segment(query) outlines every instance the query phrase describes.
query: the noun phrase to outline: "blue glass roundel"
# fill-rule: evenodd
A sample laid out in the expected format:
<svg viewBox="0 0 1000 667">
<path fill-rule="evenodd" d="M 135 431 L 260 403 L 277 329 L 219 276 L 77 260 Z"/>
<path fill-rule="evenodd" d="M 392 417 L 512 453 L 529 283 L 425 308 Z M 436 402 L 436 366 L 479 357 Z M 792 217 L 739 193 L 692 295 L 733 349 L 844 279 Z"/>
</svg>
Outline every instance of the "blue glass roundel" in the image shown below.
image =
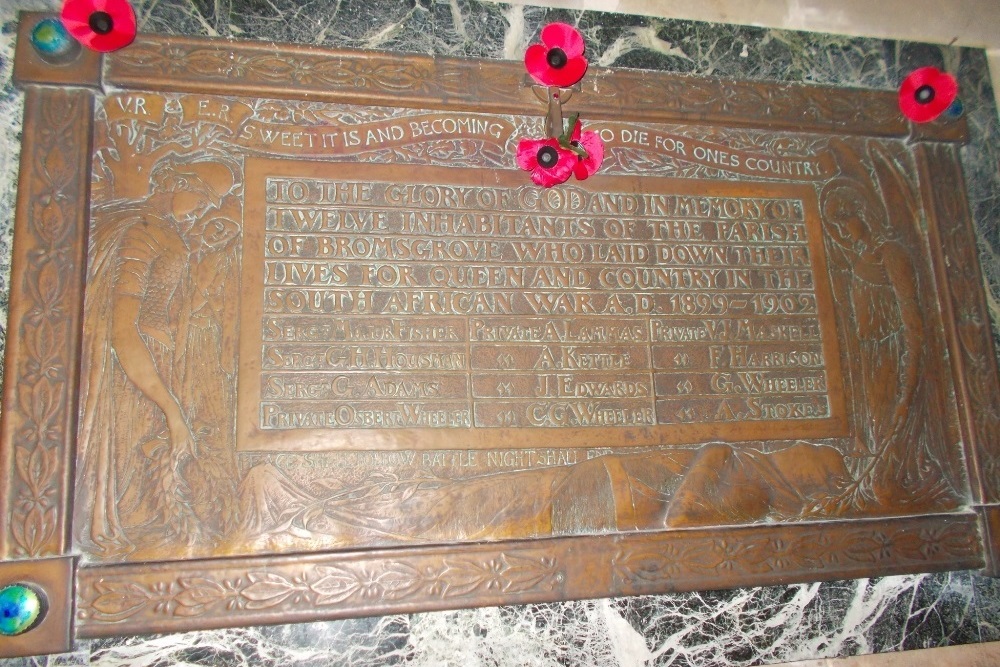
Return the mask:
<svg viewBox="0 0 1000 667">
<path fill-rule="evenodd" d="M 20 584 L 13 584 L 0 589 L 0 635 L 11 636 L 20 634 L 32 628 L 36 623 L 42 613 L 43 602 L 40 596 L 33 588 Z"/>
<path fill-rule="evenodd" d="M 31 34 L 31 43 L 38 53 L 44 58 L 58 58 L 68 56 L 78 48 L 78 43 L 68 32 L 60 20 L 53 18 L 47 18 L 38 22 Z"/>
</svg>

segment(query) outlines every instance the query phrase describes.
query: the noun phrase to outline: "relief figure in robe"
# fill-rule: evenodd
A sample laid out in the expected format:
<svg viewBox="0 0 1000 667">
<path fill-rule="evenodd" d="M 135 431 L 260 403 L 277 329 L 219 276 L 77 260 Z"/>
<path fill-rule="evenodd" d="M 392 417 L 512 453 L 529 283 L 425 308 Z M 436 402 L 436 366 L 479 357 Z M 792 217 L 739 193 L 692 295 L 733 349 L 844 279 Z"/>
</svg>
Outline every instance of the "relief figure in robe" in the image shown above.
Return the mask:
<svg viewBox="0 0 1000 667">
<path fill-rule="evenodd" d="M 182 161 L 171 155 L 157 163 L 150 173 L 151 195 L 139 201 L 113 202 L 94 211 L 86 307 L 83 394 L 78 456 L 77 539 L 90 553 L 109 558 L 166 545 L 189 545 L 206 530 L 204 486 L 226 485 L 226 456 L 232 457 L 227 425 L 235 354 L 232 312 L 232 287 L 227 289 L 226 278 L 233 274 L 240 228 L 232 219 L 209 215 L 235 187 L 237 170 L 221 160 Z M 211 511 L 221 515 L 225 508 L 216 505 Z"/>
<path fill-rule="evenodd" d="M 934 511 L 956 508 L 959 503 L 957 475 L 948 452 L 958 448 L 940 407 L 948 398 L 938 379 L 948 371 L 934 368 L 942 348 L 924 320 L 934 315 L 927 296 L 929 267 L 919 265 L 916 197 L 902 168 L 885 148 L 873 143 L 869 148 L 874 180 L 838 177 L 826 184 L 821 193 L 821 206 L 835 299 L 842 306 L 842 341 L 852 382 L 854 436 L 847 446 L 804 442 L 768 451 L 722 444 L 705 445 L 699 450 L 670 503 L 665 525 L 675 527 L 733 524 L 768 519 L 782 520 L 850 515 L 877 515 L 899 511 Z M 845 142 L 833 141 L 830 147 L 843 165 L 863 164 L 862 153 Z"/>
<path fill-rule="evenodd" d="M 890 507 L 930 510 L 954 506 L 957 495 L 946 473 L 947 463 L 934 454 L 948 439 L 943 418 L 934 418 L 936 402 L 945 400 L 935 385 L 928 352 L 929 340 L 924 318 L 932 312 L 924 302 L 929 285 L 922 282 L 906 238 L 917 221 L 912 192 L 887 153 L 873 148 L 872 160 L 887 207 L 871 185 L 844 176 L 833 180 L 823 189 L 821 205 L 837 296 L 846 299 L 847 350 L 852 360 L 853 393 L 856 430 L 851 458 L 855 461 L 852 472 L 856 480 L 844 501 L 862 510 L 876 511 Z"/>
</svg>

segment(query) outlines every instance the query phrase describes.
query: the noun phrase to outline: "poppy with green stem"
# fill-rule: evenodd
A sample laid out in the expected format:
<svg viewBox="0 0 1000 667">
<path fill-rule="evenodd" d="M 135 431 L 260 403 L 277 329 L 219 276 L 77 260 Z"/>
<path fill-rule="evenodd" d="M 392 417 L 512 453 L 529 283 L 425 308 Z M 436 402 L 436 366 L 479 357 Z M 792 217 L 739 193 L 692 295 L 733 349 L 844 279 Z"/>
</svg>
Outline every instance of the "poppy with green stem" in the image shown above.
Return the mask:
<svg viewBox="0 0 1000 667">
<path fill-rule="evenodd" d="M 579 180 L 584 180 L 595 173 L 603 163 L 604 149 L 603 142 L 595 131 L 583 131 L 576 113 L 570 118 L 566 129 L 560 136 L 543 139 L 521 139 L 518 145 L 516 160 L 519 167 L 532 173 L 532 181 L 543 187 L 550 187 L 567 181 L 572 174 Z"/>
</svg>

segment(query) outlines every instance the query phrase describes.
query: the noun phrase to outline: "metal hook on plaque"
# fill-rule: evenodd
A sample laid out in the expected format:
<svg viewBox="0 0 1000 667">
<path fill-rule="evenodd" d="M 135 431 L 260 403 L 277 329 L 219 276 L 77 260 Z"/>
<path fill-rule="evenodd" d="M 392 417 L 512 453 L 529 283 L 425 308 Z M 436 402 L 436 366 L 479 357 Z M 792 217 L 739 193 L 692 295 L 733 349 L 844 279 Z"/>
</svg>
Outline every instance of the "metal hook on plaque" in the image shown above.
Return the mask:
<svg viewBox="0 0 1000 667">
<path fill-rule="evenodd" d="M 545 124 L 545 132 L 547 137 L 554 138 L 560 137 L 564 132 L 563 106 L 572 98 L 574 92 L 578 92 L 582 89 L 580 83 L 575 84 L 571 87 L 566 88 L 554 86 L 540 86 L 530 76 L 526 76 L 525 81 L 537 98 L 547 105 L 547 110 Z"/>
</svg>

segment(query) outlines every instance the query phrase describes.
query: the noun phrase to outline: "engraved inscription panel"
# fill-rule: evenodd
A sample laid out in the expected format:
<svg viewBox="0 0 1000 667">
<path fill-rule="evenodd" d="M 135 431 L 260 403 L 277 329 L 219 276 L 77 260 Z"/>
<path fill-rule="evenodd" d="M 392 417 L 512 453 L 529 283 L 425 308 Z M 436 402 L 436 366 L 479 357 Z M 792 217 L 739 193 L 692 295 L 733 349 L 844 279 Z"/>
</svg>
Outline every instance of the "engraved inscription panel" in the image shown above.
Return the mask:
<svg viewBox="0 0 1000 667">
<path fill-rule="evenodd" d="M 341 166 L 252 158 L 246 163 L 245 316 L 242 321 L 238 445 L 241 449 L 496 446 L 517 428 L 517 446 L 580 446 L 599 442 L 601 429 L 629 430 L 629 445 L 683 443 L 707 436 L 730 439 L 843 435 L 845 428 L 844 398 L 814 191 L 807 186 L 606 177 L 547 191 L 536 187 L 516 172 L 366 165 Z"/>
</svg>

